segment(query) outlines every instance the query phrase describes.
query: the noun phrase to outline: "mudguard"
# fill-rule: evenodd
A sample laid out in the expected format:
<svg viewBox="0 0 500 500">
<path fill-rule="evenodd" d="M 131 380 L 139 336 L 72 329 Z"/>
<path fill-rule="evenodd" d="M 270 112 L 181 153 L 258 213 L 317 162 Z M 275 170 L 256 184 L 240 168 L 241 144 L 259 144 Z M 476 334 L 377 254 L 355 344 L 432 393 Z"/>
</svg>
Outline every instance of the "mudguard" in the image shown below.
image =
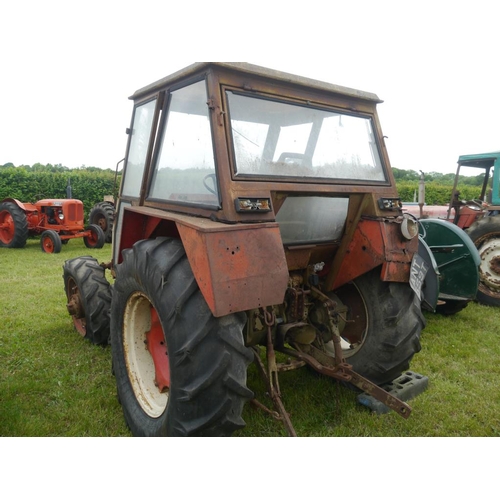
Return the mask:
<svg viewBox="0 0 500 500">
<path fill-rule="evenodd" d="M 421 289 L 421 308 L 434 312 L 435 312 L 437 307 L 440 288 L 440 276 L 437 264 L 431 250 L 421 235 L 419 235 L 419 241 L 418 254 L 425 263 L 426 271 L 425 277 Z"/>
<path fill-rule="evenodd" d="M 449 222 L 439 219 L 420 219 L 419 224 L 419 240 L 424 243 L 419 245 L 419 253 L 427 254 L 430 250 L 439 274 L 438 298 L 440 303 L 455 302 L 468 302 L 475 299 L 479 282 L 479 271 L 480 259 L 478 251 L 469 236 L 461 229 Z M 436 286 L 431 283 L 431 287 Z"/>
</svg>

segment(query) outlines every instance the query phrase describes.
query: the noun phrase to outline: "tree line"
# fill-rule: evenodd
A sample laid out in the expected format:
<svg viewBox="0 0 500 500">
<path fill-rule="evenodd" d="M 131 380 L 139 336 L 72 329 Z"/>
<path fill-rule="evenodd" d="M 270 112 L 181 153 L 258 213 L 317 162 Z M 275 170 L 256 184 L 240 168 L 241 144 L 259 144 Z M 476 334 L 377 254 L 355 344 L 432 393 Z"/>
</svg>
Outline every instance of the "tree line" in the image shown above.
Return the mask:
<svg viewBox="0 0 500 500">
<path fill-rule="evenodd" d="M 70 185 L 73 198 L 79 199 L 83 202 L 86 216 L 95 203 L 103 200 L 104 196 L 115 195 L 121 179 L 121 172 L 118 172 L 115 185 L 115 171 L 111 169 L 100 169 L 96 167 L 87 167 L 83 165 L 79 168 L 71 169 L 60 164 L 39 164 L 14 166 L 11 162 L 0 166 L 0 200 L 8 197 L 17 199 L 23 202 L 33 202 L 45 198 L 67 198 L 68 181 Z M 430 205 L 445 205 L 449 203 L 455 174 L 443 174 L 435 172 L 424 173 L 426 185 L 426 203 Z M 418 192 L 418 185 L 420 178 L 420 173 L 413 170 L 405 170 L 393 168 L 393 172 L 400 197 L 405 202 L 413 202 Z M 471 199 L 478 198 L 482 184 L 484 174 L 472 177 L 460 176 L 459 186 L 462 199 Z"/>
</svg>

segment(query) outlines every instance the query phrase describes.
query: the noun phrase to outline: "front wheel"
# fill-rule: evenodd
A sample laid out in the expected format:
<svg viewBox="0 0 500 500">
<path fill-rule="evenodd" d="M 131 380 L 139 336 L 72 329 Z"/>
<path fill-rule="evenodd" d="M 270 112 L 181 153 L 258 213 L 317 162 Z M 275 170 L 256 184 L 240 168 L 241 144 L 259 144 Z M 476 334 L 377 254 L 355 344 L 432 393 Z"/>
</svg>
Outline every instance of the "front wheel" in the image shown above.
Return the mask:
<svg viewBox="0 0 500 500">
<path fill-rule="evenodd" d="M 90 235 L 84 237 L 84 243 L 87 248 L 94 248 L 99 249 L 103 247 L 105 243 L 105 235 L 103 231 L 99 225 L 91 224 L 85 228 L 86 231 L 90 231 Z"/>
<path fill-rule="evenodd" d="M 111 338 L 114 372 L 116 377 L 118 393 L 127 423 L 135 436 L 227 436 L 245 425 L 241 415 L 244 403 L 254 395 L 246 388 L 247 366 L 253 359 L 252 352 L 244 346 L 242 331 L 246 321 L 246 314 L 240 313 L 217 318 L 213 316 L 195 280 L 181 242 L 175 239 L 159 238 L 155 240 L 138 241 L 132 248 L 123 251 L 123 263 L 117 266 L 111 311 Z"/>
<path fill-rule="evenodd" d="M 86 256 L 67 260 L 63 266 L 63 276 L 65 291 L 67 299 L 67 308 L 73 320 L 74 326 L 78 333 L 94 344 L 106 344 L 109 338 L 110 320 L 111 288 L 105 276 L 105 271 L 95 258 Z"/>
<path fill-rule="evenodd" d="M 466 231 L 469 236 L 478 250 L 481 259 L 479 272 L 480 276 L 480 280 L 476 297 L 477 302 L 487 305 L 500 307 L 500 216 L 485 216 L 476 222 Z"/>
<path fill-rule="evenodd" d="M 60 253 L 62 247 L 62 243 L 61 239 L 59 235 L 56 231 L 52 230 L 47 230 L 42 233 L 40 241 L 41 248 L 43 252 L 48 253 Z"/>
<path fill-rule="evenodd" d="M 380 278 L 380 267 L 335 290 L 335 294 L 347 308 L 346 323 L 341 333 L 343 353 L 347 363 L 351 364 L 356 372 L 377 384 L 382 384 L 392 381 L 409 368 L 409 363 L 415 353 L 420 351 L 420 335 L 425 323 L 419 299 L 407 283 L 384 282 Z"/>
</svg>

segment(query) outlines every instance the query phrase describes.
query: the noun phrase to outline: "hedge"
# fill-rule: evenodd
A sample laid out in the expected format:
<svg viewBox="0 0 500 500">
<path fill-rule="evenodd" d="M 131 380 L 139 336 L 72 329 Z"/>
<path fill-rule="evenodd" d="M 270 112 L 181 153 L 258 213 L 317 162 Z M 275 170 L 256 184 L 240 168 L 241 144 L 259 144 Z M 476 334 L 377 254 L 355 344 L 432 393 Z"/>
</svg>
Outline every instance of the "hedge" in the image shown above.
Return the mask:
<svg viewBox="0 0 500 500">
<path fill-rule="evenodd" d="M 65 170 L 60 172 L 38 171 L 31 171 L 17 167 L 0 168 L 0 200 L 8 197 L 15 198 L 23 202 L 33 202 L 45 198 L 66 198 L 66 189 L 69 179 L 72 190 L 72 197 L 83 201 L 86 218 L 91 208 L 98 202 L 103 200 L 104 196 L 115 194 L 115 174 L 112 170 L 86 169 Z M 447 205 L 451 198 L 452 186 L 428 182 L 425 189 L 427 205 Z M 404 202 L 412 202 L 418 194 L 418 181 L 399 181 L 397 185 L 399 195 Z M 471 199 L 478 198 L 480 193 L 480 186 L 460 185 L 460 199 Z M 120 180 L 120 174 L 117 180 L 118 187 Z"/>
<path fill-rule="evenodd" d="M 448 205 L 450 202 L 453 185 L 442 185 L 431 182 L 425 184 L 425 203 L 428 205 Z M 408 182 L 405 181 L 396 183 L 399 195 L 403 202 L 413 202 L 415 197 L 418 202 L 418 182 Z M 463 200 L 469 200 L 479 198 L 481 191 L 481 187 L 477 186 L 463 185 L 459 185 L 460 194 L 459 198 Z"/>
</svg>

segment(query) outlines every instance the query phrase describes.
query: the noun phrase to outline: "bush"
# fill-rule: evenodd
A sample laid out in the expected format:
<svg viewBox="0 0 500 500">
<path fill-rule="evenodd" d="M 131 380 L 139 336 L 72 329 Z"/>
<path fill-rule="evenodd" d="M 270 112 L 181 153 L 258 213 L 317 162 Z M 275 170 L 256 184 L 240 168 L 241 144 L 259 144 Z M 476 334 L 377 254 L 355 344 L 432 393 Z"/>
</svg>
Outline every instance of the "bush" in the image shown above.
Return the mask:
<svg viewBox="0 0 500 500">
<path fill-rule="evenodd" d="M 425 188 L 425 201 L 427 205 L 447 205 L 450 203 L 453 185 L 448 185 L 436 184 L 433 182 L 427 182 Z M 396 182 L 400 198 L 404 202 L 413 202 L 415 196 L 418 202 L 418 181 L 403 181 L 401 182 Z M 465 200 L 476 199 L 480 197 L 481 187 L 477 186 L 459 184 L 460 195 L 460 199 Z"/>
</svg>

